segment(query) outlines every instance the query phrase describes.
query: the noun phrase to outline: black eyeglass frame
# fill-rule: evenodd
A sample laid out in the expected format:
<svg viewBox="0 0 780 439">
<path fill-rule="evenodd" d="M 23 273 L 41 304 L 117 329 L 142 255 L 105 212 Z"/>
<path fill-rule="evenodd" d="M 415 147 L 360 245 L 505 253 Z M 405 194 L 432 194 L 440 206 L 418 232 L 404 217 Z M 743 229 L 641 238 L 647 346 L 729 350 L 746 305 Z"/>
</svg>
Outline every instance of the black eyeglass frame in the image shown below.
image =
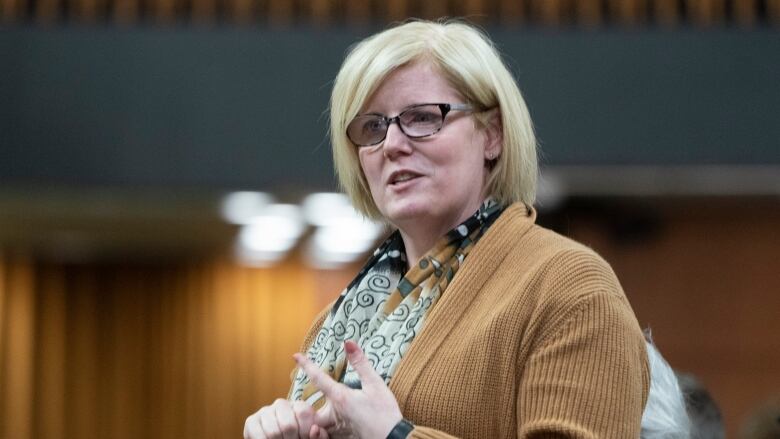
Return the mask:
<svg viewBox="0 0 780 439">
<path fill-rule="evenodd" d="M 356 116 L 347 126 L 346 135 L 351 142 L 359 148 L 378 145 L 386 139 L 387 132 L 393 123 L 397 123 L 401 132 L 409 138 L 414 139 L 429 137 L 439 132 L 444 126 L 446 116 L 452 111 L 474 111 L 473 106 L 469 104 L 449 103 L 423 103 L 413 105 L 405 109 L 394 117 L 389 117 L 379 114 L 364 114 Z M 438 106 L 441 112 L 441 125 L 432 133 L 416 136 L 408 134 L 404 129 L 400 121 L 402 115 L 417 108 L 426 106 Z M 373 116 L 378 118 L 386 124 L 384 134 L 380 139 L 373 143 L 367 144 L 361 144 L 354 141 L 349 134 L 349 127 L 354 121 L 360 117 L 366 117 Z"/>
</svg>

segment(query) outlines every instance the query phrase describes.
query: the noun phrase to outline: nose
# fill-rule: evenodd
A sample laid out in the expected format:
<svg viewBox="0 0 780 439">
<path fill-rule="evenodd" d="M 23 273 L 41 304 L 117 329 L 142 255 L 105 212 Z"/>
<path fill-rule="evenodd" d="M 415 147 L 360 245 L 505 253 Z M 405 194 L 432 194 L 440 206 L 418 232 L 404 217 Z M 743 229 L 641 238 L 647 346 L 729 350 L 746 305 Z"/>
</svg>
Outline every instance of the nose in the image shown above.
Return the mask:
<svg viewBox="0 0 780 439">
<path fill-rule="evenodd" d="M 412 151 L 410 140 L 401 130 L 398 122 L 389 124 L 385 138 L 382 145 L 383 153 L 387 158 L 392 159 L 400 155 L 410 154 Z"/>
</svg>

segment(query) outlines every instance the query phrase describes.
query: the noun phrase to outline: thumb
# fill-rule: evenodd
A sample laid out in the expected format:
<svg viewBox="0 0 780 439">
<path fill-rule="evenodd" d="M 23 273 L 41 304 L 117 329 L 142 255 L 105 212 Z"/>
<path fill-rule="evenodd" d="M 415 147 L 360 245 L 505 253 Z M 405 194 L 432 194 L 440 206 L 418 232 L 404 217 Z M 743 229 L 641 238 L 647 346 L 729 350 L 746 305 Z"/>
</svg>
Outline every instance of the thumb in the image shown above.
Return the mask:
<svg viewBox="0 0 780 439">
<path fill-rule="evenodd" d="M 333 427 L 337 424 L 338 419 L 332 404 L 328 401 L 314 414 L 314 424 L 318 426 L 322 429 L 327 429 Z"/>
<path fill-rule="evenodd" d="M 329 439 L 329 435 L 326 429 L 320 427 L 315 424 L 311 428 L 309 432 L 309 438 L 312 439 Z"/>
</svg>

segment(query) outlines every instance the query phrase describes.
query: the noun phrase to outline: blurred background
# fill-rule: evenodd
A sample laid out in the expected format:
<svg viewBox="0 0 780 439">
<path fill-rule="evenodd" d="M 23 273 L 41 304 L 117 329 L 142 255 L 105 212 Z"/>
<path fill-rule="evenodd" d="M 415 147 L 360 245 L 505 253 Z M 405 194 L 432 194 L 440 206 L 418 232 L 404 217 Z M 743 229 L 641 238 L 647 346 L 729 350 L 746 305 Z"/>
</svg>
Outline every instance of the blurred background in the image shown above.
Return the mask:
<svg viewBox="0 0 780 439">
<path fill-rule="evenodd" d="M 540 141 L 542 177 L 539 199 L 540 223 L 593 247 L 614 266 L 642 326 L 652 328 L 656 343 L 675 369 L 696 375 L 720 407 L 729 437 L 755 437 L 756 410 L 780 391 L 780 0 L 61 0 L 0 0 L 0 438 L 189 438 L 240 437 L 245 417 L 287 392 L 295 353 L 313 316 L 341 292 L 385 230 L 358 217 L 336 190 L 327 136 L 327 103 L 332 81 L 348 47 L 357 40 L 406 17 L 465 17 L 485 28 L 506 57 L 527 99 Z M 761 412 L 770 424 L 778 419 L 772 410 Z"/>
</svg>

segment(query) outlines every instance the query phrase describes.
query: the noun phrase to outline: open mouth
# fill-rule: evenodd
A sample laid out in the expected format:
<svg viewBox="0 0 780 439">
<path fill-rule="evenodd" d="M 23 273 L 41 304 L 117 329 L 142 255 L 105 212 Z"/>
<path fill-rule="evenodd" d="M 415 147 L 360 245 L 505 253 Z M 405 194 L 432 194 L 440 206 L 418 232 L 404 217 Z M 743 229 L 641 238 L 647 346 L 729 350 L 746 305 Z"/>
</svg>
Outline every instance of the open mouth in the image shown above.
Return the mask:
<svg viewBox="0 0 780 439">
<path fill-rule="evenodd" d="M 389 183 L 390 186 L 398 186 L 418 178 L 420 177 L 420 175 L 412 173 L 405 172 L 401 172 L 391 176 Z"/>
</svg>

